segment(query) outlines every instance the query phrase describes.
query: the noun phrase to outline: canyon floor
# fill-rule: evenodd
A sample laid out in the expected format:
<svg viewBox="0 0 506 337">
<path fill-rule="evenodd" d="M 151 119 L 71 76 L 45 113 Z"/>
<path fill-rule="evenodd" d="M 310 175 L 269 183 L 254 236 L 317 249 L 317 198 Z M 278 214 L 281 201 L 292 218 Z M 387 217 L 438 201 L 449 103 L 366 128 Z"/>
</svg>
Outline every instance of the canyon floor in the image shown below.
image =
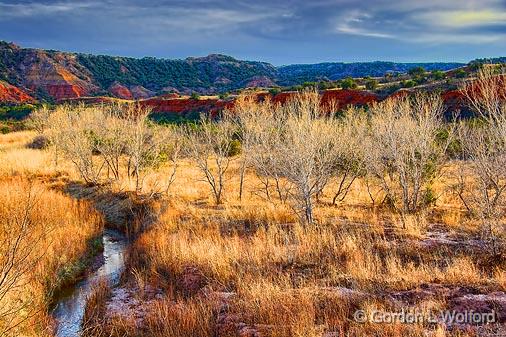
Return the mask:
<svg viewBox="0 0 506 337">
<path fill-rule="evenodd" d="M 51 151 L 25 148 L 36 133 L 25 131 L 0 136 L 0 155 L 3 196 L 15 187 L 21 194 L 35 184 L 43 201 L 37 205 L 39 214 L 54 213 L 55 207 L 65 212 L 62 218 L 80 217 L 80 227 L 48 219 L 51 214 L 40 220 L 46 225 L 53 221 L 59 230 L 47 233 L 49 252 L 44 258 L 48 265 L 55 266 L 55 256 L 63 268 L 87 253 L 86 242 L 99 234 L 104 226 L 125 229 L 131 240 L 120 282 L 112 287 L 98 283 L 88 301 L 84 331 L 89 336 L 445 336 L 504 336 L 506 332 L 506 277 L 504 251 L 494 255 L 482 236 L 477 222 L 467 217 L 458 199 L 447 191 L 448 179 L 436 187 L 442 194 L 434 208 L 423 214 L 406 219 L 404 229 L 400 219 L 382 206 L 372 204 L 368 190 L 364 181 L 357 181 L 344 202 L 332 205 L 332 192 L 337 186 L 337 181 L 320 197 L 316 212 L 317 223 L 313 226 L 302 226 L 290 206 L 275 198 L 267 199 L 262 193 L 261 183 L 252 172 L 247 172 L 243 197 L 239 199 L 239 161 L 233 161 L 227 175 L 226 199 L 222 205 L 215 206 L 210 196 L 209 188 L 194 165 L 185 161 L 178 167 L 176 180 L 165 193 L 150 193 L 171 174 L 171 166 L 160 167 L 145 178 L 143 189 L 146 193 L 136 196 L 129 192 L 133 188 L 128 179 L 111 186 L 89 187 L 82 183 L 70 163 L 63 160 L 55 164 Z M 53 335 L 55 324 L 45 303 L 40 303 L 33 324 L 21 324 L 24 335 Z M 440 315 L 450 312 L 494 313 L 493 321 L 460 321 Z M 412 312 L 423 318 L 415 322 L 388 321 L 391 313 Z M 44 288 L 42 284 L 30 279 L 34 288 Z M 50 271 L 37 269 L 37 276 Z M 65 248 L 73 246 L 73 255 Z M 94 268 L 89 263 L 84 269 Z"/>
</svg>

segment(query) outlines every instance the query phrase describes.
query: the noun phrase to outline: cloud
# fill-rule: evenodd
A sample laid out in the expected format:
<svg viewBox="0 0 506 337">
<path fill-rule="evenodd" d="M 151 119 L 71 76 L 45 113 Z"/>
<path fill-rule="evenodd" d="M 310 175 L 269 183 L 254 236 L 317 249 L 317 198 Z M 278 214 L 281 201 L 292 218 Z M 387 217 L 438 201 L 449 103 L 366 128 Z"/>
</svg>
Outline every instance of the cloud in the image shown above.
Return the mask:
<svg viewBox="0 0 506 337">
<path fill-rule="evenodd" d="M 495 24 L 500 23 L 504 23 L 506 20 L 506 12 L 495 12 L 491 10 L 481 10 L 477 11 L 452 11 L 440 13 L 435 15 L 435 20 L 440 19 L 440 24 L 445 25 L 452 27 L 462 27 L 477 26 Z"/>
<path fill-rule="evenodd" d="M 353 13 L 349 13 L 345 18 L 338 19 L 344 21 L 336 26 L 336 31 L 339 33 L 368 37 L 381 38 L 394 38 L 394 36 L 390 34 L 366 28 L 361 27 L 367 26 L 367 22 L 373 17 L 370 14 L 358 12 Z"/>
<path fill-rule="evenodd" d="M 166 57 L 200 55 L 211 52 L 231 53 L 240 56 L 285 62 L 289 60 L 334 60 L 344 55 L 348 58 L 409 58 L 428 54 L 443 58 L 451 56 L 452 51 L 458 48 L 460 57 L 488 52 L 503 53 L 506 40 L 506 3 L 502 0 L 407 0 L 394 2 L 390 0 L 287 0 L 278 2 L 263 0 L 77 0 L 50 0 L 36 1 L 0 0 L 0 38 L 31 46 L 59 49 L 141 56 L 148 55 Z"/>
<path fill-rule="evenodd" d="M 41 15 L 48 15 L 79 10 L 79 9 L 93 7 L 97 3 L 83 2 L 66 2 L 44 3 L 37 3 L 33 2 L 27 3 L 4 3 L 0 2 L 0 18 L 12 18 L 31 17 Z"/>
<path fill-rule="evenodd" d="M 385 3 L 368 6 L 364 13 L 356 9 L 345 11 L 336 18 L 337 24 L 336 33 L 341 33 L 367 37 L 396 39 L 405 42 L 438 44 L 453 43 L 481 44 L 501 41 L 506 39 L 506 10 L 503 3 L 495 1 L 485 0 L 475 7 L 472 1 L 459 4 L 443 0 L 436 2 L 431 1 L 423 2 L 406 1 L 398 7 Z"/>
</svg>

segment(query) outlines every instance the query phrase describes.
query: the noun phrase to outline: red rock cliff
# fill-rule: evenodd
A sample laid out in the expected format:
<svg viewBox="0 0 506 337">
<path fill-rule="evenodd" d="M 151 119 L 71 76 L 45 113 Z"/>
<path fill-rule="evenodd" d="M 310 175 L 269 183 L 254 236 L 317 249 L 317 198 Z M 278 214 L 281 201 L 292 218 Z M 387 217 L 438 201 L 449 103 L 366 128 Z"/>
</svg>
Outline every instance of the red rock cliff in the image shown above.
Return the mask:
<svg viewBox="0 0 506 337">
<path fill-rule="evenodd" d="M 0 80 L 0 102 L 7 103 L 21 104 L 22 103 L 34 103 L 35 99 L 20 89 L 14 86 Z"/>
<path fill-rule="evenodd" d="M 124 99 L 133 99 L 133 96 L 131 92 L 128 88 L 124 86 L 119 83 L 116 82 L 109 87 L 109 92 L 110 92 L 116 97 Z"/>
</svg>

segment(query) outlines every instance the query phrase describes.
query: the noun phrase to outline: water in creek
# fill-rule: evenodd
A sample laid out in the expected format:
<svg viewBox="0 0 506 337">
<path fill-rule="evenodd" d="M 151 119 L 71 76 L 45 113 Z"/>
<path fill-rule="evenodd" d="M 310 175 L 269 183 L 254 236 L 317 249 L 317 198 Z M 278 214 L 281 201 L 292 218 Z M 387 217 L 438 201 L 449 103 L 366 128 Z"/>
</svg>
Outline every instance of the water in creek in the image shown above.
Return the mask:
<svg viewBox="0 0 506 337">
<path fill-rule="evenodd" d="M 125 238 L 120 232 L 109 230 L 105 230 L 103 237 L 103 244 L 104 248 L 103 252 L 104 260 L 104 264 L 85 279 L 73 286 L 63 290 L 58 296 L 56 300 L 56 305 L 53 310 L 52 315 L 57 322 L 57 326 L 56 337 L 74 337 L 79 336 L 87 298 L 91 294 L 94 283 L 101 279 L 106 279 L 112 287 L 119 282 L 121 273 L 124 267 L 124 255 L 127 243 Z"/>
</svg>

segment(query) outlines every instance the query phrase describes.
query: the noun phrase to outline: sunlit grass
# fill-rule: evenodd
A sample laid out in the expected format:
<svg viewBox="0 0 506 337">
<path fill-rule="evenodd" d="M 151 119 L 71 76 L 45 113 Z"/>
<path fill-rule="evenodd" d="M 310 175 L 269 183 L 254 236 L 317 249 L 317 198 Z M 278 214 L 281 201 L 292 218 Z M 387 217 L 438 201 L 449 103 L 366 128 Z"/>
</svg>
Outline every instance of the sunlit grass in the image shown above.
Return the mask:
<svg viewBox="0 0 506 337">
<path fill-rule="evenodd" d="M 21 177 L 3 177 L 0 181 L 0 240 L 5 244 L 1 249 L 3 255 L 12 252 L 12 246 L 6 245 L 6 241 L 11 243 L 17 238 L 19 252 L 26 252 L 25 258 L 14 261 L 10 275 L 19 273 L 20 275 L 11 286 L 14 290 L 8 292 L 8 296 L 2 300 L 1 306 L 2 312 L 10 308 L 15 313 L 0 317 L 0 328 L 17 326 L 8 333 L 15 335 L 39 336 L 52 335 L 50 319 L 47 315 L 53 292 L 62 286 L 73 283 L 86 267 L 85 257 L 99 247 L 93 241 L 101 233 L 102 219 L 86 202 L 74 200 L 60 192 L 49 190 L 40 184 Z"/>
</svg>

